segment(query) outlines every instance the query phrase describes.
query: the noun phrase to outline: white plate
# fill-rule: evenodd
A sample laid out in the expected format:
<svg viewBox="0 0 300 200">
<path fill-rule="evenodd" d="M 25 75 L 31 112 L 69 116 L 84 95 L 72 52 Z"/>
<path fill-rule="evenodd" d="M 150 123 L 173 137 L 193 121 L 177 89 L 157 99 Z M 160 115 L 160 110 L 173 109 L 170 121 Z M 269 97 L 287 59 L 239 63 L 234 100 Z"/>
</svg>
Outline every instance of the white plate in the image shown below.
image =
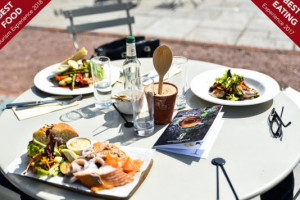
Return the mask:
<svg viewBox="0 0 300 200">
<path fill-rule="evenodd" d="M 252 88 L 254 88 L 260 92 L 260 96 L 254 99 L 247 100 L 241 101 L 231 101 L 220 99 L 214 97 L 209 94 L 209 89 L 213 84 L 218 77 L 222 77 L 225 72 L 228 68 L 224 68 L 220 69 L 210 70 L 197 75 L 197 76 L 192 79 L 191 84 L 191 89 L 194 94 L 202 99 L 206 100 L 206 101 L 214 103 L 223 105 L 236 106 L 245 106 L 258 104 L 263 103 L 272 99 L 277 95 L 280 90 L 279 85 L 274 79 L 266 75 L 259 72 L 243 69 L 232 68 L 231 73 L 239 74 L 243 76 L 246 83 Z"/>
<path fill-rule="evenodd" d="M 50 66 L 42 70 L 38 73 L 36 75 L 34 79 L 34 83 L 37 88 L 44 92 L 56 95 L 73 95 L 86 94 L 93 93 L 93 84 L 88 87 L 80 88 L 72 90 L 65 88 L 63 88 L 59 87 L 50 81 L 50 77 L 54 76 L 53 70 L 59 66 L 60 65 L 59 63 Z M 120 70 L 119 68 L 112 65 L 111 66 L 111 81 L 113 85 L 119 78 L 120 76 Z"/>
<path fill-rule="evenodd" d="M 142 165 L 139 172 L 134 175 L 134 180 L 128 184 L 110 189 L 102 190 L 94 193 L 89 189 L 81 184 L 81 183 L 77 181 L 73 183 L 69 182 L 67 177 L 56 176 L 52 177 L 45 176 L 40 178 L 33 174 L 31 170 L 28 171 L 28 173 L 24 174 L 25 169 L 26 171 L 27 163 L 26 161 L 27 157 L 27 151 L 22 154 L 17 158 L 6 168 L 6 172 L 28 177 L 40 180 L 45 182 L 54 184 L 61 187 L 67 188 L 81 192 L 85 192 L 87 193 L 96 195 L 100 197 L 109 197 L 115 199 L 127 199 L 134 190 L 138 185 L 143 172 L 147 170 L 152 161 L 153 154 L 154 150 L 152 149 L 137 148 L 133 147 L 122 146 L 121 149 L 129 156 L 134 159 L 139 159 L 143 161 Z"/>
</svg>

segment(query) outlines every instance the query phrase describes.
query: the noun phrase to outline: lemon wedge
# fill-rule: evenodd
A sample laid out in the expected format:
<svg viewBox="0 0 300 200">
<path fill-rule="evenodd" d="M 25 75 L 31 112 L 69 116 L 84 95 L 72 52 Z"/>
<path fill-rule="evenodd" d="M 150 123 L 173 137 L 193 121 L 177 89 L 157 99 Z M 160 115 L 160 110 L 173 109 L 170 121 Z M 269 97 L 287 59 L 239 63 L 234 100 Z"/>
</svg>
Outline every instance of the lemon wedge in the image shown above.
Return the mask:
<svg viewBox="0 0 300 200">
<path fill-rule="evenodd" d="M 62 152 L 65 156 L 69 162 L 72 162 L 78 158 L 78 155 L 74 152 L 71 150 L 67 149 L 63 149 L 61 150 Z"/>
<path fill-rule="evenodd" d="M 54 69 L 53 72 L 56 73 L 62 73 L 68 70 L 69 69 L 69 65 L 60 65 Z"/>
</svg>

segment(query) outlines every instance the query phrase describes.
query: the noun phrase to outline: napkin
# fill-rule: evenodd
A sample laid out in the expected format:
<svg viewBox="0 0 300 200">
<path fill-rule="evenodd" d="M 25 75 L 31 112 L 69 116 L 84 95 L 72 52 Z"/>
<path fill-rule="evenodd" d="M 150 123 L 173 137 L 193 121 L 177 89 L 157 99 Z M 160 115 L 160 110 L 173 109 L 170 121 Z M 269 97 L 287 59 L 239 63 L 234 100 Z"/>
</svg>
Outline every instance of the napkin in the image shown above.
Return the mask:
<svg viewBox="0 0 300 200">
<path fill-rule="evenodd" d="M 300 92 L 299 92 L 294 89 L 290 87 L 286 88 L 283 92 L 297 105 L 300 109 Z"/>
<path fill-rule="evenodd" d="M 16 110 L 16 107 L 13 107 L 12 109 L 15 114 L 20 121 L 26 119 L 45 114 L 60 110 L 78 105 L 78 102 L 76 101 L 72 103 L 67 105 L 61 105 L 58 103 L 51 103 L 37 106 L 30 108 L 29 108 L 22 110 Z M 49 97 L 42 99 L 45 100 L 55 99 L 64 100 L 61 98 L 69 98 L 66 96 L 56 96 L 54 97 Z"/>
</svg>

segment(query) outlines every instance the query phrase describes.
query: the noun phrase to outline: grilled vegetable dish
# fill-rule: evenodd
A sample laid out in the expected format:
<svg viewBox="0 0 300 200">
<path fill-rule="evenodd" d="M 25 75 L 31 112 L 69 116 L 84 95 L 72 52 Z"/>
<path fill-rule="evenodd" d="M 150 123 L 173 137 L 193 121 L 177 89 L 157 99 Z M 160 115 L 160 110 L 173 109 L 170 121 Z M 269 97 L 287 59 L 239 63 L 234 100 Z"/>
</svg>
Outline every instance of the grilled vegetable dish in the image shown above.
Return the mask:
<svg viewBox="0 0 300 200">
<path fill-rule="evenodd" d="M 56 74 L 54 76 L 49 79 L 60 87 L 71 89 L 71 90 L 84 87 L 88 87 L 93 84 L 92 77 L 91 65 L 90 60 L 87 60 L 83 59 L 87 54 L 88 53 L 85 47 L 83 47 L 76 52 L 70 57 L 61 62 L 59 66 L 55 69 L 52 71 Z M 97 73 L 103 74 L 103 70 L 101 66 L 97 69 Z"/>
<path fill-rule="evenodd" d="M 230 69 L 226 71 L 222 77 L 216 78 L 216 80 L 213 85 L 209 89 L 210 94 L 214 97 L 227 100 L 234 101 L 239 101 L 249 99 L 253 99 L 259 97 L 259 93 L 256 89 L 252 88 L 249 87 L 244 80 L 244 77 L 240 75 L 234 74 L 232 74 Z"/>
<path fill-rule="evenodd" d="M 90 61 L 86 60 L 80 60 L 78 61 L 71 60 L 67 61 L 68 65 L 59 66 L 60 68 L 65 67 L 67 67 L 67 70 L 63 72 L 56 73 L 50 80 L 55 83 L 60 87 L 67 88 L 72 90 L 78 88 L 84 87 L 88 87 L 93 83 L 92 78 Z"/>
</svg>

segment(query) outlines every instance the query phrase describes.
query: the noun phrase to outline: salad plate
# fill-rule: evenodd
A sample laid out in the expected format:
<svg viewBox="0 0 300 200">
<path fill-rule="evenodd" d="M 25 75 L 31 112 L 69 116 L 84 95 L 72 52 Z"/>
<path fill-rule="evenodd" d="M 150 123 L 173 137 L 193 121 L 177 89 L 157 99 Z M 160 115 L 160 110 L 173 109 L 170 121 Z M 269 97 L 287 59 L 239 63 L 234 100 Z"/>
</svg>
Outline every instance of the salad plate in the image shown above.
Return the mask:
<svg viewBox="0 0 300 200">
<path fill-rule="evenodd" d="M 67 88 L 65 88 L 59 87 L 50 80 L 50 78 L 54 76 L 54 72 L 53 71 L 59 67 L 60 63 L 59 63 L 49 66 L 37 73 L 34 79 L 34 85 L 40 90 L 47 93 L 57 95 L 76 95 L 93 93 L 93 84 L 88 87 L 84 87 L 71 90 Z M 111 65 L 111 79 L 112 85 L 119 79 L 120 75 L 120 70 L 118 67 Z"/>
<path fill-rule="evenodd" d="M 194 77 L 191 82 L 190 86 L 193 93 L 200 98 L 209 102 L 222 105 L 235 106 L 245 106 L 254 105 L 266 102 L 272 99 L 277 95 L 280 90 L 279 84 L 274 79 L 269 76 L 262 73 L 250 70 L 244 69 L 232 68 L 223 68 L 219 69 L 216 69 L 203 72 Z M 217 98 L 211 95 L 209 91 L 210 88 L 214 83 L 218 77 L 222 77 L 223 75 L 228 69 L 230 69 L 232 74 L 236 74 L 244 76 L 244 81 L 252 88 L 256 89 L 259 93 L 259 97 L 252 99 L 248 99 L 237 101 L 231 101 L 223 99 Z"/>
</svg>

